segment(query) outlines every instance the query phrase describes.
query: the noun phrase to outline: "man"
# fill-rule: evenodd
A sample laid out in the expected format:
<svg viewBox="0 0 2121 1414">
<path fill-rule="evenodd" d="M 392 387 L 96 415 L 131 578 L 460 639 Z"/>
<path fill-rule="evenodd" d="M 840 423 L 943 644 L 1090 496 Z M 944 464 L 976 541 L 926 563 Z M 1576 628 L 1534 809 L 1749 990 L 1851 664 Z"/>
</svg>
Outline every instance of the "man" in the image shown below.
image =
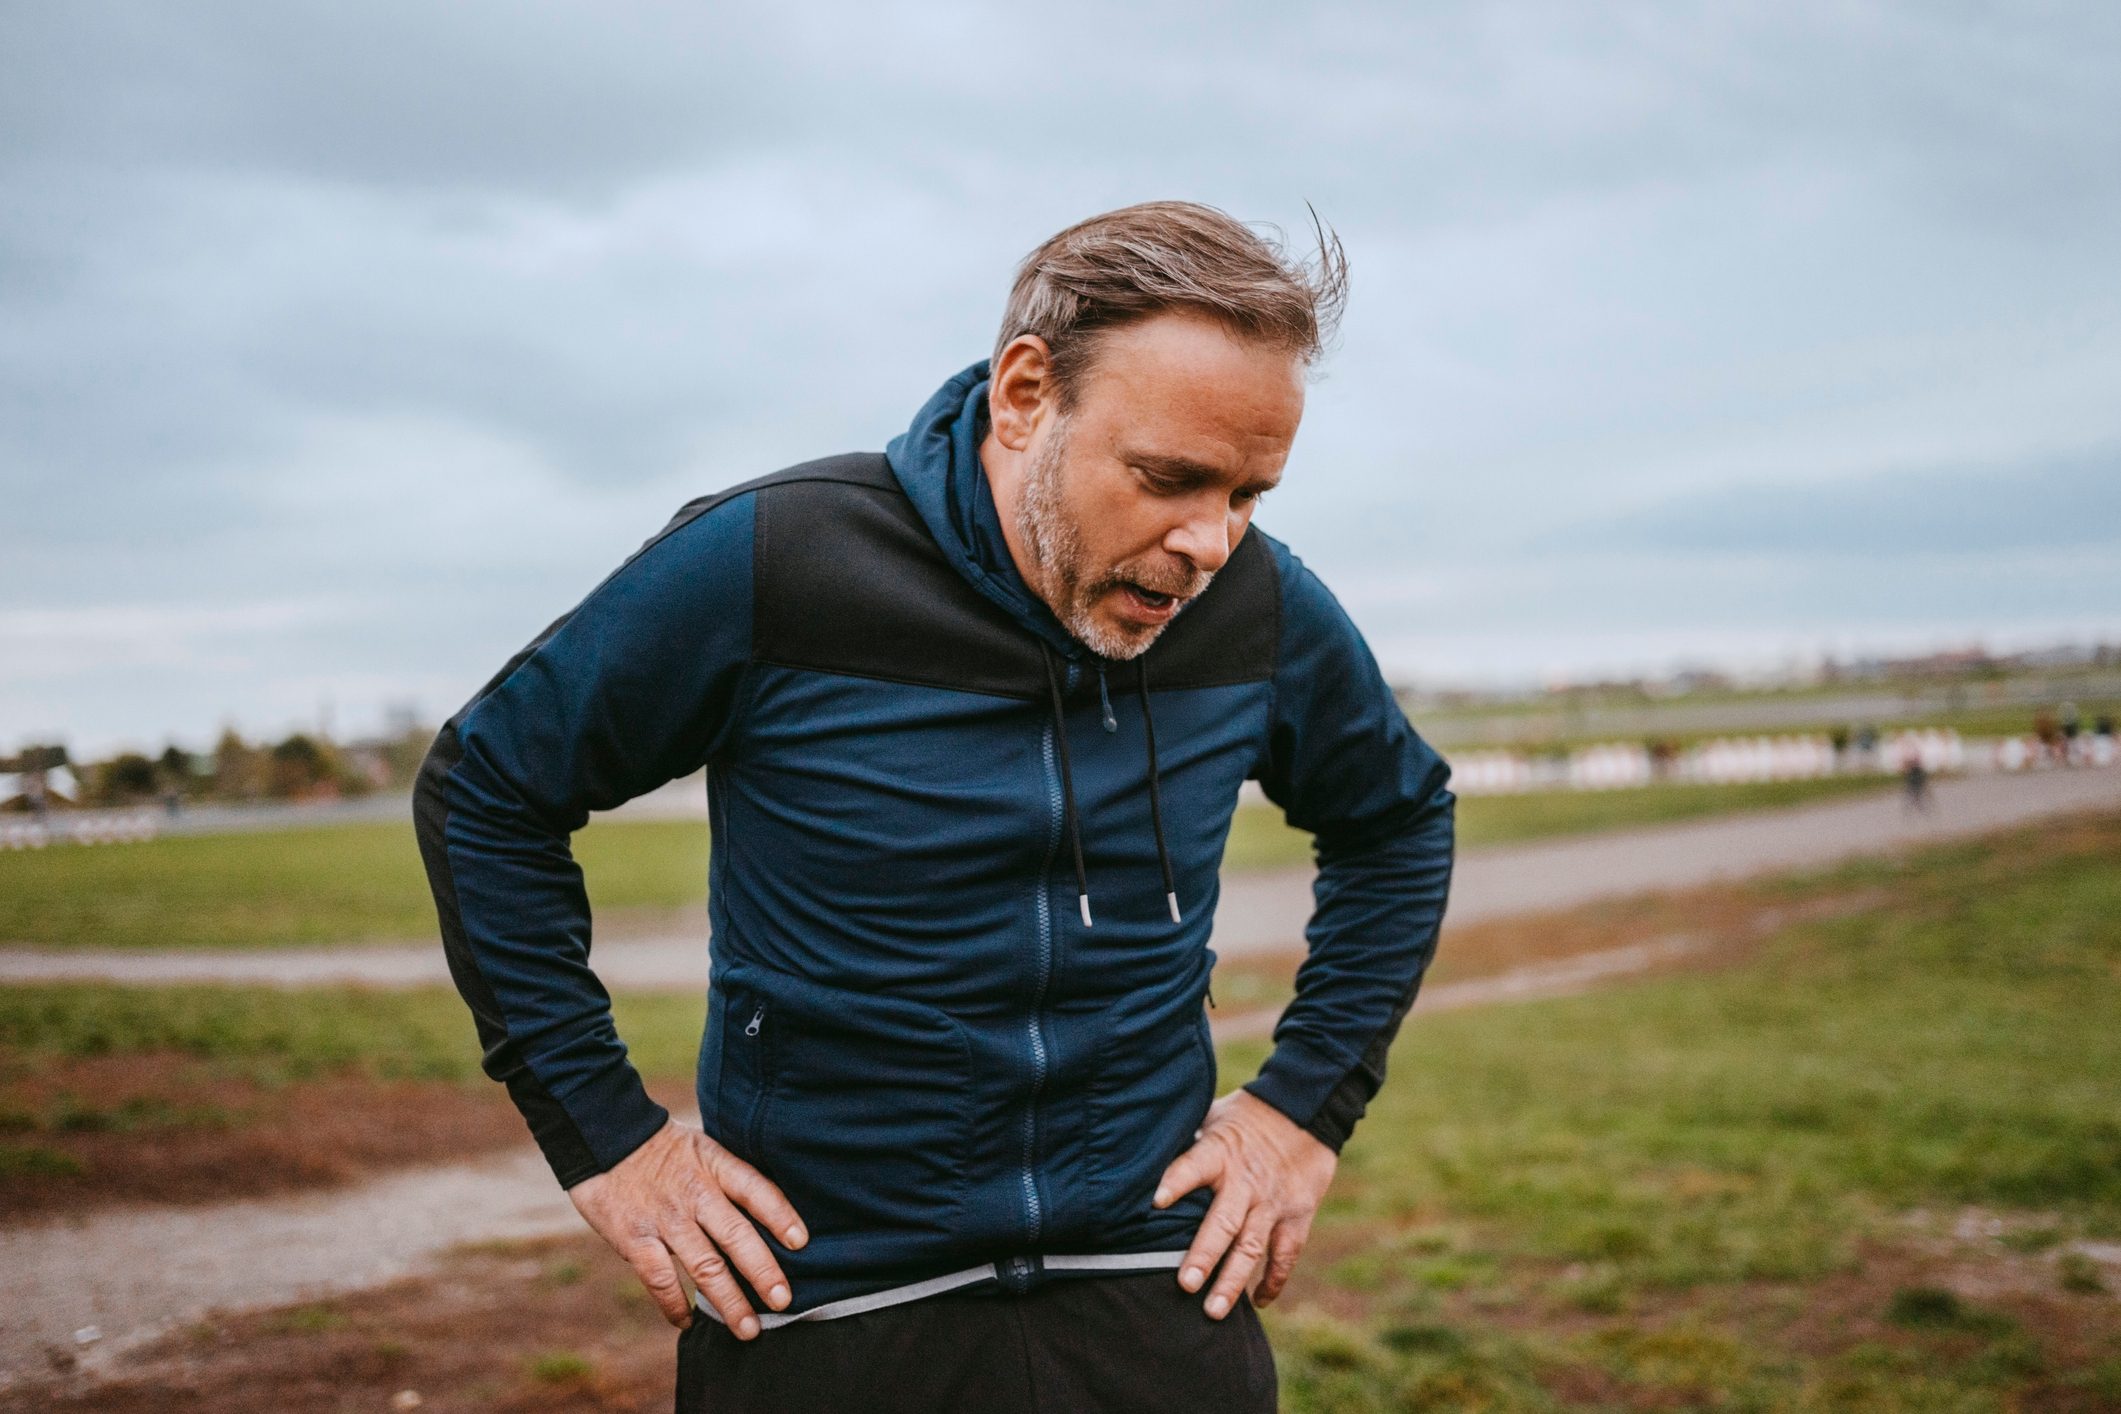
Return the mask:
<svg viewBox="0 0 2121 1414">
<path fill-rule="evenodd" d="M 1282 1289 L 1431 954 L 1449 886 L 1454 806 L 1445 763 L 1410 728 L 1347 616 L 1288 549 L 1246 528 L 1259 498 L 1277 484 L 1301 417 L 1305 381 L 1346 289 L 1337 241 L 1305 268 L 1220 211 L 1155 202 L 1095 217 L 1052 238 L 1023 263 L 993 356 L 946 382 L 887 451 L 814 461 L 695 502 L 502 670 L 443 730 L 419 777 L 417 821 L 454 979 L 475 1012 L 489 1074 L 505 1083 L 580 1212 L 635 1268 L 680 1337 L 680 1409 L 1273 1409 L 1275 1372 L 1254 1309 Z M 711 989 L 698 1073 L 701 1128 L 675 1121 L 642 1090 L 589 965 L 589 912 L 567 839 L 589 816 L 705 765 L 713 831 Z M 1205 1009 L 1220 860 L 1241 784 L 1250 777 L 1316 840 L 1320 867 L 1307 958 L 1261 1074 L 1219 1101 Z"/>
</svg>

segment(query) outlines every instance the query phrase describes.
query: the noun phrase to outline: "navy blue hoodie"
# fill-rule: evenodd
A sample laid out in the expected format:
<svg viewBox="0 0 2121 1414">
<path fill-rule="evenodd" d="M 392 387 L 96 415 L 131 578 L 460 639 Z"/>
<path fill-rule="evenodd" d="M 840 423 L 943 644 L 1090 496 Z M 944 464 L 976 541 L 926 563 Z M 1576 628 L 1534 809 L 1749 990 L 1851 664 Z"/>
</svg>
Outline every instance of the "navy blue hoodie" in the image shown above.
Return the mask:
<svg viewBox="0 0 2121 1414">
<path fill-rule="evenodd" d="M 1337 1149 L 1383 1081 L 1386 1054 L 1432 955 L 1450 881 L 1454 803 L 1445 762 L 1409 726 L 1352 622 L 1293 553 L 1256 529 L 1138 660 L 1108 662 L 1074 640 L 1014 570 L 980 460 L 987 364 L 946 382 L 886 453 L 827 457 L 694 502 L 501 670 L 443 729 L 418 778 L 415 815 L 453 977 L 475 1015 L 489 1074 L 505 1083 L 564 1186 L 610 1169 L 665 1123 L 630 1063 L 590 960 L 590 914 L 568 836 L 600 811 L 706 766 L 712 830 L 710 990 L 697 1082 L 705 1131 L 782 1186 L 812 1233 L 799 1252 L 765 1234 L 792 1281 L 794 1304 L 765 1323 L 844 1313 L 979 1279 L 1023 1286 L 1052 1274 L 1177 1264 L 1213 1195 L 1205 1188 L 1160 1211 L 1149 1205 L 1158 1176 L 1190 1143 L 1216 1090 L 1204 1001 L 1222 852 L 1243 781 L 1255 778 L 1295 825 L 1315 835 L 1319 868 L 1307 956 L 1252 1092 Z"/>
</svg>

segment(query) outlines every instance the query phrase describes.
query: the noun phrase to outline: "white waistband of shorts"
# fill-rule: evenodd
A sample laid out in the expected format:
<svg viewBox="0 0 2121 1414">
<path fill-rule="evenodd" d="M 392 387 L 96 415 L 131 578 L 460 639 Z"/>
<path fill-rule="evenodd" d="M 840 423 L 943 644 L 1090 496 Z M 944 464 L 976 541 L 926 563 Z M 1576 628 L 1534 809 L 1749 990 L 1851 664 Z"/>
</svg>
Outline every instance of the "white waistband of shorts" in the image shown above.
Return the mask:
<svg viewBox="0 0 2121 1414">
<path fill-rule="evenodd" d="M 992 1262 L 908 1284 L 831 1302 L 795 1314 L 767 1311 L 757 1313 L 763 1330 L 799 1321 L 826 1320 L 858 1314 L 919 1299 L 986 1280 L 999 1280 L 1004 1262 Z M 1045 1270 L 1103 1270 L 1116 1271 L 1176 1269 L 1185 1255 L 1185 1249 L 1160 1252 L 1045 1255 L 1038 1259 Z M 695 1291 L 693 1304 L 713 1320 L 724 1322 L 721 1315 Z"/>
</svg>

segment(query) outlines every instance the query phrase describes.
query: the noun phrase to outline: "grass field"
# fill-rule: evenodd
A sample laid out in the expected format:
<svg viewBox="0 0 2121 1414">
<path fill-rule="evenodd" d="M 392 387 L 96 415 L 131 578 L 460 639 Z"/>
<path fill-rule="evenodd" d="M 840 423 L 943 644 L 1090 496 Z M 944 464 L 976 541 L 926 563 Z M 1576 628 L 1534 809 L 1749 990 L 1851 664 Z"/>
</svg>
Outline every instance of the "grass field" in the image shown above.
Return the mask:
<svg viewBox="0 0 2121 1414">
<path fill-rule="evenodd" d="M 251 834 L 168 838 L 136 845 L 0 853 L 0 941 L 55 947 L 193 948 L 290 946 L 431 938 L 435 913 L 408 825 L 354 824 Z M 1686 819 L 1888 788 L 1873 778 L 1835 778 L 1822 781 L 1723 786 L 1670 786 L 1628 791 L 1551 793 L 1465 800 L 1459 808 L 1460 843 L 1472 846 Z M 594 909 L 605 921 L 697 905 L 704 899 L 708 845 L 706 825 L 692 822 L 597 822 L 575 837 Z M 1231 869 L 1252 869 L 1300 864 L 1309 858 L 1309 838 L 1289 828 L 1271 807 L 1240 809 L 1225 856 Z"/>
<path fill-rule="evenodd" d="M 1784 930 L 1746 966 L 1557 1001 L 1423 1018 L 1393 1055 L 1394 1077 L 1351 1145 L 1298 1287 L 1271 1315 L 1291 1410 L 1644 1408 L 1976 1410 L 2121 1407 L 2121 1309 L 2108 1291 L 2116 1276 L 2070 1244 L 2121 1238 L 2121 817 L 1859 867 L 1803 886 L 1884 890 L 1873 909 Z M 1233 1074 L 1250 1073 L 1262 1048 L 1242 1045 L 1226 1055 Z"/>
<path fill-rule="evenodd" d="M 1748 906 L 1773 905 L 1783 921 L 1701 969 L 1561 1000 L 1416 1017 L 1392 1057 L 1393 1078 L 1357 1133 L 1290 1292 L 1266 1313 L 1290 1411 L 1627 1409 L 2001 1411 L 2121 1409 L 2121 814 L 2106 815 L 1747 889 Z M 337 1408 L 350 1389 L 482 1390 L 483 1408 L 552 1408 L 555 1383 L 610 1409 L 667 1407 L 668 1338 L 585 1239 L 508 1259 L 544 1276 L 520 1285 L 497 1256 L 479 1282 L 443 1281 L 224 1324 L 177 1352 L 194 1376 L 225 1359 L 264 1400 L 274 1378 L 318 1385 L 318 1398 L 228 1407 Z M 467 1025 L 452 996 L 40 987 L 0 992 L 0 1060 L 16 1076 L 66 1057 L 179 1054 L 258 1076 L 414 1076 L 436 1086 L 473 1073 Z M 696 999 L 624 998 L 619 1025 L 650 1074 L 683 1075 L 698 1028 Z M 1224 1047 L 1225 1084 L 1252 1072 L 1263 1045 Z M 110 1408 L 162 1408 L 151 1380 Z M 1582 915 L 1594 933 L 1622 915 L 1605 905 Z M 475 1355 L 448 1332 L 491 1329 Z M 554 1349 L 568 1356 L 566 1380 L 550 1379 Z"/>
<path fill-rule="evenodd" d="M 0 987 L 0 1072 L 18 1073 L 40 1061 L 161 1052 L 210 1061 L 226 1072 L 271 1085 L 349 1071 L 377 1080 L 468 1080 L 479 1076 L 479 1052 L 464 1002 L 447 988 L 392 990 L 340 987 L 291 990 L 206 984 L 159 987 L 61 983 Z M 653 1078 L 689 1077 L 705 1015 L 704 993 L 618 993 L 613 1014 L 637 1067 Z"/>
<path fill-rule="evenodd" d="M 245 947 L 417 939 L 436 936 L 435 910 L 409 824 L 363 823 L 255 833 L 165 838 L 133 845 L 0 853 L 0 939 L 58 947 Z M 677 909 L 704 899 L 708 844 L 703 822 L 594 823 L 573 840 L 595 910 Z"/>
</svg>

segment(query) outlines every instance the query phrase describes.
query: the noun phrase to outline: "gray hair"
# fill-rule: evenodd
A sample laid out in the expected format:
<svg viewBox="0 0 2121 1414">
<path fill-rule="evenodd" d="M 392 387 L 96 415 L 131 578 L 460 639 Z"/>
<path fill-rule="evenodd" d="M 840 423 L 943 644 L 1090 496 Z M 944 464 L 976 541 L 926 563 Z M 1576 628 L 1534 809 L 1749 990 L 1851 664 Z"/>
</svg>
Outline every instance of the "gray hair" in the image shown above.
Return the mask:
<svg viewBox="0 0 2121 1414">
<path fill-rule="evenodd" d="M 1053 236 L 1028 255 L 1018 269 L 993 354 L 996 362 L 1010 342 L 1027 333 L 1046 342 L 1062 409 L 1072 406 L 1080 378 L 1094 359 L 1098 334 L 1169 310 L 1192 310 L 1215 317 L 1240 334 L 1285 348 L 1307 366 L 1321 357 L 1338 326 L 1348 292 L 1347 260 L 1339 238 L 1312 213 L 1319 252 L 1305 263 L 1289 256 L 1277 230 L 1265 237 L 1216 208 L 1190 202 L 1160 201 L 1130 206 L 1090 218 Z"/>
</svg>

